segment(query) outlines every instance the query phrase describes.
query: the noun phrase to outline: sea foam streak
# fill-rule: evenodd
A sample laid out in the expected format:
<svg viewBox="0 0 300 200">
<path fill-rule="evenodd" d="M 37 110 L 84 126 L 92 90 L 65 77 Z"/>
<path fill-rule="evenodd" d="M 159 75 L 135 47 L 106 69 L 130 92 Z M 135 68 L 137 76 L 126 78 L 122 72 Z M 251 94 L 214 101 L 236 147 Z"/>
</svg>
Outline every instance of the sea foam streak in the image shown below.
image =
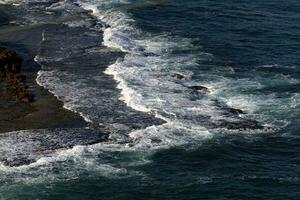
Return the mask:
<svg viewBox="0 0 300 200">
<path fill-rule="evenodd" d="M 22 1 L 20 0 L 0 0 L 0 4 L 12 4 L 18 6 L 16 5 L 20 5 L 18 4 Z"/>
</svg>

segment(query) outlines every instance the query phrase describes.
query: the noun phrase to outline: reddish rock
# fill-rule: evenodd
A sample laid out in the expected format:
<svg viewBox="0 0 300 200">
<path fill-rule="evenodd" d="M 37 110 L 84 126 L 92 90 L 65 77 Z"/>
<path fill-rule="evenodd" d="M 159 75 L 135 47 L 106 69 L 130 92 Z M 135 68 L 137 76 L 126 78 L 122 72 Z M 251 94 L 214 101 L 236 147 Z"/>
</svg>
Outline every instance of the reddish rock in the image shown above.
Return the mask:
<svg viewBox="0 0 300 200">
<path fill-rule="evenodd" d="M 20 74 L 21 70 L 21 67 L 22 59 L 17 56 L 16 52 L 9 50 L 5 48 L 0 48 L 0 81 L 6 83 L 2 83 L 0 89 L 0 96 L 13 98 L 18 102 L 23 102 L 25 103 L 30 102 L 34 99 L 32 97 L 28 92 L 26 86 L 24 82 L 25 78 Z"/>
<path fill-rule="evenodd" d="M 20 73 L 21 67 L 22 59 L 17 56 L 16 52 L 9 50 L 5 48 L 0 48 L 0 72 L 2 76 L 5 76 L 5 74 L 10 73 L 15 74 Z"/>
</svg>

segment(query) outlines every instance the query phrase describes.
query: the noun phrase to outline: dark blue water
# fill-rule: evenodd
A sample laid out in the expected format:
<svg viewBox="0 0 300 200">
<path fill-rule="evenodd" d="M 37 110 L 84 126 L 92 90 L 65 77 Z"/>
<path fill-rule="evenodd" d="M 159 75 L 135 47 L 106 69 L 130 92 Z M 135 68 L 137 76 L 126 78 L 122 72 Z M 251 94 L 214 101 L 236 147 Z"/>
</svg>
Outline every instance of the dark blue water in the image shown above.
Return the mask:
<svg viewBox="0 0 300 200">
<path fill-rule="evenodd" d="M 98 21 L 110 25 L 104 31 L 104 45 L 110 47 L 112 52 L 121 50 L 128 55 L 111 65 L 106 73 L 117 81 L 121 100 L 135 110 L 149 112 L 165 120 L 166 124 L 153 126 L 135 131 L 125 127 L 132 121 L 121 122 L 113 110 L 110 119 L 102 118 L 99 112 L 107 105 L 116 105 L 115 96 L 109 96 L 115 102 L 103 101 L 103 86 L 97 82 L 102 76 L 93 71 L 84 78 L 78 69 L 53 67 L 54 61 L 48 58 L 48 69 L 43 69 L 39 81 L 45 87 L 61 98 L 69 109 L 79 112 L 95 124 L 99 123 L 106 126 L 110 121 L 112 139 L 109 143 L 75 147 L 45 158 L 32 166 L 13 168 L 1 166 L 0 193 L 4 199 L 204 199 L 300 199 L 300 93 L 300 2 L 292 0 L 283 1 L 265 0 L 259 2 L 241 1 L 178 0 L 170 1 L 77 1 L 82 8 L 94 10 L 92 14 Z M 46 32 L 43 48 L 53 41 L 59 41 L 61 31 Z M 207 86 L 211 93 L 193 92 L 186 88 L 193 85 Z M 57 12 L 72 11 L 73 4 L 67 1 L 65 6 L 53 6 Z M 246 114 L 236 115 L 228 112 L 229 107 L 243 110 Z M 70 28 L 67 36 L 79 39 L 82 35 Z M 185 80 L 175 80 L 167 74 L 178 73 L 185 76 Z M 106 51 L 88 47 L 91 52 L 107 53 Z M 67 89 L 76 94 L 76 99 L 70 94 L 63 93 Z M 98 62 L 94 56 L 93 63 L 101 63 L 101 55 Z M 91 40 L 85 39 L 81 43 L 86 44 Z M 86 31 L 85 36 L 89 35 L 93 31 Z M 137 120 L 133 115 L 132 120 L 137 124 Z M 40 55 L 41 59 L 45 59 L 46 55 Z M 62 58 L 62 63 L 67 61 Z"/>
<path fill-rule="evenodd" d="M 261 115 L 260 109 L 263 113 L 267 110 L 273 114 L 278 112 L 278 118 L 287 119 L 291 119 L 290 123 L 297 125 L 299 116 L 297 109 L 298 105 L 293 105 L 290 109 L 290 113 L 285 106 L 289 107 L 283 99 L 295 95 L 295 99 L 299 99 L 299 78 L 300 74 L 299 61 L 300 28 L 299 19 L 300 4 L 295 1 L 288 1 L 284 3 L 277 1 L 264 1 L 258 2 L 238 1 L 227 1 L 226 3 L 217 1 L 189 1 L 185 2 L 177 1 L 172 1 L 164 5 L 148 7 L 144 9 L 132 9 L 131 12 L 136 19 L 136 23 L 144 29 L 150 32 L 168 32 L 172 35 L 191 39 L 194 46 L 200 47 L 202 51 L 210 54 L 207 59 L 199 59 L 196 66 L 191 66 L 194 73 L 194 78 L 214 80 L 225 77 L 230 79 L 234 84 L 224 85 L 223 91 L 232 91 L 225 86 L 228 86 L 235 92 L 244 93 L 249 96 L 253 95 L 257 98 L 261 95 L 271 95 L 274 101 L 271 100 L 267 103 L 255 102 L 260 103 L 264 106 L 256 110 Z M 261 87 L 253 86 L 246 81 L 252 81 L 264 85 Z M 183 54 L 194 54 L 195 49 L 190 48 Z M 250 84 L 250 87 L 244 89 L 243 84 Z M 268 101 L 268 99 L 262 97 L 261 101 Z M 210 78 L 206 76 L 218 76 Z M 242 84 L 239 87 L 235 84 Z M 283 116 L 287 112 L 290 114 Z M 275 101 L 278 100 L 278 105 Z M 252 99 L 255 101 L 259 99 Z"/>
</svg>

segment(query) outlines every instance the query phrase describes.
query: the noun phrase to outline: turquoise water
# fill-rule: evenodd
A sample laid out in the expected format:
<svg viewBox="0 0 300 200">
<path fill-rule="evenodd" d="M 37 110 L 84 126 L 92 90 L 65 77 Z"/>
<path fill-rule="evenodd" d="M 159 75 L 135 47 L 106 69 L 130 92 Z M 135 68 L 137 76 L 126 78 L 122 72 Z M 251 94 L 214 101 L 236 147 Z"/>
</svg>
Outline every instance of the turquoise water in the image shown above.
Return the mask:
<svg viewBox="0 0 300 200">
<path fill-rule="evenodd" d="M 14 159 L 22 149 L 37 162 L 16 167 L 0 166 L 0 198 L 7 199 L 285 199 L 300 199 L 300 141 L 299 137 L 300 81 L 299 55 L 300 49 L 300 3 L 293 0 L 284 1 L 264 0 L 259 2 L 239 1 L 210 1 L 188 0 L 161 1 L 81 0 L 53 3 L 35 3 L 27 1 L 12 9 L 24 8 L 24 13 L 17 15 L 17 23 L 39 23 L 63 17 L 64 25 L 44 30 L 41 45 L 36 59 L 42 66 L 37 81 L 63 101 L 66 108 L 79 113 L 94 126 L 83 131 L 110 133 L 109 141 L 86 146 L 82 145 L 49 153 L 30 151 L 31 146 L 39 150 L 38 140 L 18 146 L 16 150 L 5 146 L 9 140 L 2 140 L 2 151 L 10 158 Z M 65 17 L 83 10 L 91 10 L 89 18 L 66 20 Z M 191 91 L 188 86 L 201 85 L 209 89 L 209 93 Z M 234 114 L 227 111 L 231 108 L 242 109 L 246 114 Z M 185 76 L 183 80 L 174 79 L 172 72 Z M 43 130 L 52 134 L 62 130 Z M 103 24 L 107 27 L 99 30 L 97 24 Z M 160 126 L 160 119 L 167 122 Z M 72 135 L 73 130 L 64 130 Z M 35 134 L 28 130 L 26 134 Z"/>
</svg>

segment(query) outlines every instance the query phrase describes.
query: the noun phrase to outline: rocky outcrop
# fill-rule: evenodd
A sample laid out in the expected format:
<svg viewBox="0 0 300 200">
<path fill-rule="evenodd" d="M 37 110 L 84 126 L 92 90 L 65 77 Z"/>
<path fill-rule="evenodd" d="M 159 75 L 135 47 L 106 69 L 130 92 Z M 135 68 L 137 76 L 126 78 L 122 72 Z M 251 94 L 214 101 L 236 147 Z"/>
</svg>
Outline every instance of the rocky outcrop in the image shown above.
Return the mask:
<svg viewBox="0 0 300 200">
<path fill-rule="evenodd" d="M 209 93 L 210 92 L 208 88 L 204 86 L 196 85 L 198 86 L 191 86 L 187 88 L 197 91 L 201 91 Z"/>
<path fill-rule="evenodd" d="M 18 55 L 14 51 L 4 48 L 0 48 L 0 96 L 16 100 L 18 102 L 30 102 L 34 99 L 32 97 L 27 90 L 27 88 L 24 81 L 25 77 L 21 75 L 21 67 L 22 59 L 18 57 Z"/>
</svg>

